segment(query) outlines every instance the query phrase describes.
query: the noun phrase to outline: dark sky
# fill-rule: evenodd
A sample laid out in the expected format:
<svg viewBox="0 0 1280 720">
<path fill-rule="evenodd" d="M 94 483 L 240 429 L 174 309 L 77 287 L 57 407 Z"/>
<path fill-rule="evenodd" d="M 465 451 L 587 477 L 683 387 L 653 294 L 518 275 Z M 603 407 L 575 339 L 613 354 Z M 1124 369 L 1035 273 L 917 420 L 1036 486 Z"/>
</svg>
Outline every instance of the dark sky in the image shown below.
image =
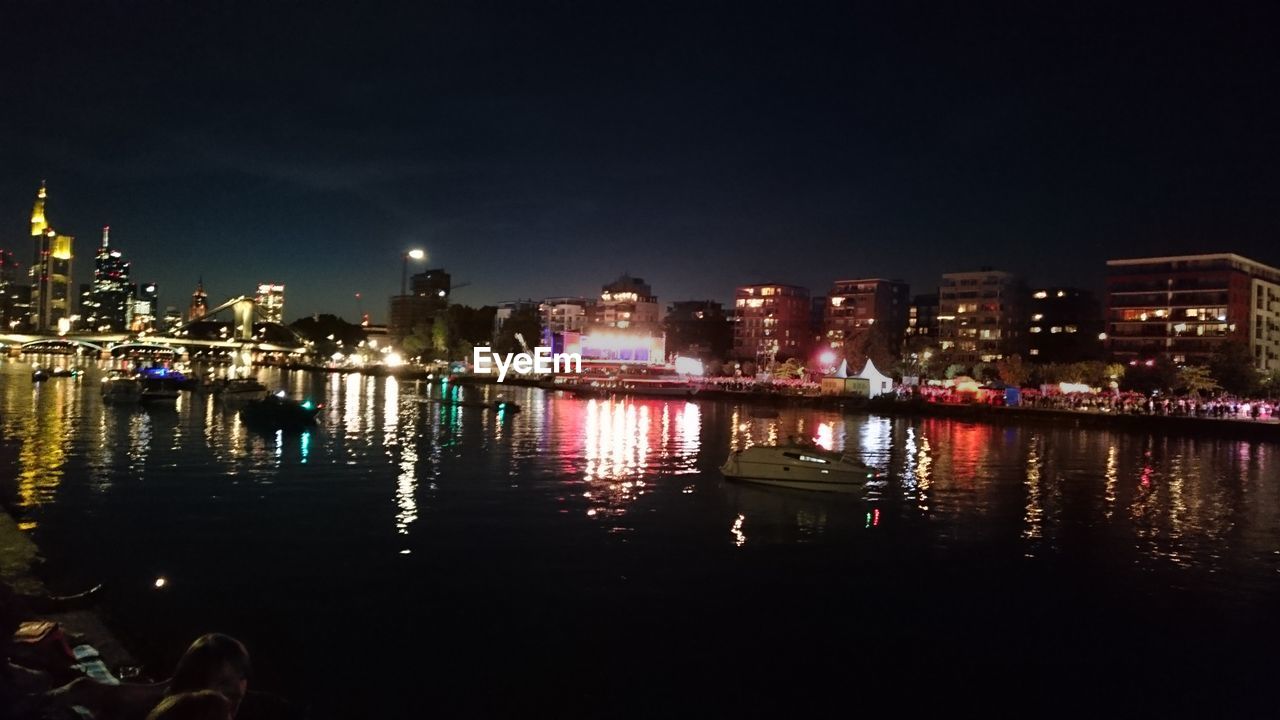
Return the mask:
<svg viewBox="0 0 1280 720">
<path fill-rule="evenodd" d="M 183 306 L 200 273 L 214 300 L 252 290 L 259 280 L 286 282 L 288 317 L 324 310 L 354 317 L 356 290 L 377 319 L 398 285 L 402 249 L 421 245 L 461 283 L 455 300 L 475 305 L 525 295 L 590 294 L 625 269 L 650 281 L 661 300 L 730 296 L 735 283 L 769 280 L 805 284 L 820 294 L 838 277 L 902 276 L 924 292 L 942 271 L 989 265 L 1025 272 L 1033 282 L 1099 285 L 1106 257 L 1230 250 L 1280 264 L 1280 67 L 1276 4 L 984 3 L 755 4 L 739 2 L 354 3 L 118 2 L 6 2 L 0 20 L 0 241 L 28 259 L 27 221 L 38 180 L 48 178 L 52 224 L 75 235 L 83 280 L 102 224 L 131 259 L 137 279 L 160 282 L 163 304 Z"/>
</svg>

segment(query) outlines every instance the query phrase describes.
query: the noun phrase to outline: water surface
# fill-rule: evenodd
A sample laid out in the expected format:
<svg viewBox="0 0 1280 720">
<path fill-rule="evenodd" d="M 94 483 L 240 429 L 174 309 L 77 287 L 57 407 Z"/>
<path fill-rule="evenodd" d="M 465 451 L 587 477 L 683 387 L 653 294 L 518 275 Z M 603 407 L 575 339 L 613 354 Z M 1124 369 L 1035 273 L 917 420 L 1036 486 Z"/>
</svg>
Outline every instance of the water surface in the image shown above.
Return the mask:
<svg viewBox="0 0 1280 720">
<path fill-rule="evenodd" d="M 301 434 L 255 433 L 214 398 L 187 394 L 171 408 L 104 407 L 98 396 L 99 368 L 89 362 L 84 377 L 31 384 L 27 362 L 0 361 L 0 469 L 0 498 L 44 551 L 48 579 L 64 590 L 104 581 L 107 617 L 150 666 L 163 673 L 194 635 L 216 629 L 242 637 L 256 657 L 255 685 L 285 692 L 320 717 L 424 717 L 432 713 L 592 716 L 852 709 L 878 693 L 957 706 L 1018 698 L 1024 709 L 1090 704 L 1091 693 L 1112 692 L 1109 708 L 1184 709 L 1189 701 L 1266 708 L 1280 628 L 1280 454 L 1272 444 L 790 410 L 770 418 L 746 405 L 678 400 L 585 400 L 528 388 L 467 388 L 467 398 L 511 396 L 525 409 L 510 415 L 422 401 L 442 388 L 385 378 L 263 371 L 265 382 L 325 403 L 318 430 Z M 790 436 L 810 436 L 832 447 L 854 449 L 891 478 L 862 497 L 839 497 L 726 484 L 716 469 L 731 449 Z"/>
</svg>

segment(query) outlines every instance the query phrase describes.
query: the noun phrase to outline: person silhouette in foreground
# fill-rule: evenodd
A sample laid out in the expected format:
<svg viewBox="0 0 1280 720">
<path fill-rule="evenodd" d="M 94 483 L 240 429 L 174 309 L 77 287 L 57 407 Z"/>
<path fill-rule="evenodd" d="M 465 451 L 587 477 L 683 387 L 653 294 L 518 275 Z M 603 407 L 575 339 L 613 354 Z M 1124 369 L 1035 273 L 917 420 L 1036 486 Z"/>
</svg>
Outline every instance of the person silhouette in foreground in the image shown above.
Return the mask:
<svg viewBox="0 0 1280 720">
<path fill-rule="evenodd" d="M 249 655 L 243 644 L 229 636 L 215 633 L 204 635 L 196 639 L 178 662 L 173 676 L 169 681 L 151 684 L 129 683 L 106 685 L 87 678 L 82 678 L 51 692 L 48 697 L 53 705 L 59 707 L 84 707 L 97 720 L 135 720 L 143 717 L 165 699 L 173 696 L 207 690 L 221 695 L 231 708 L 228 717 L 234 718 L 247 690 L 247 679 L 250 668 Z"/>
<path fill-rule="evenodd" d="M 166 696 L 205 690 L 215 691 L 227 699 L 231 705 L 231 716 L 235 715 L 246 693 L 250 664 L 248 651 L 239 641 L 227 635 L 212 633 L 199 637 L 188 649 L 178 663 L 173 676 L 168 684 Z"/>
<path fill-rule="evenodd" d="M 146 720 L 232 720 L 234 716 L 231 702 L 217 692 L 209 690 L 170 695 L 164 699 L 146 716 Z"/>
</svg>

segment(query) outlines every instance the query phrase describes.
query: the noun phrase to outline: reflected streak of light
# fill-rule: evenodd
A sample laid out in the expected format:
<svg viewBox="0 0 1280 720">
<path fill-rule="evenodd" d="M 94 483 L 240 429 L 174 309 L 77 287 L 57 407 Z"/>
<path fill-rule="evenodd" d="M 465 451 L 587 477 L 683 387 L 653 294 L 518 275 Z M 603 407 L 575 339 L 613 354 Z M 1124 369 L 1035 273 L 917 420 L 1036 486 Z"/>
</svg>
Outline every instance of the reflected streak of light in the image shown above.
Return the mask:
<svg viewBox="0 0 1280 720">
<path fill-rule="evenodd" d="M 386 383 L 384 393 L 383 421 L 384 443 L 389 446 L 396 445 L 397 439 L 399 400 L 399 382 L 394 376 L 385 377 Z"/>
<path fill-rule="evenodd" d="M 396 496 L 396 502 L 398 510 L 396 516 L 396 526 L 398 534 L 409 535 L 409 526 L 418 518 L 416 497 L 417 485 L 416 475 L 418 458 L 417 448 L 413 442 L 404 443 L 400 463 L 400 473 L 397 479 Z"/>
<path fill-rule="evenodd" d="M 1024 516 L 1024 529 L 1021 536 L 1025 539 L 1038 539 L 1042 537 L 1043 530 L 1042 526 L 1044 512 L 1041 502 L 1041 461 L 1039 449 L 1040 438 L 1036 437 L 1032 442 L 1027 459 L 1025 487 L 1027 492 L 1027 499 Z"/>
<path fill-rule="evenodd" d="M 829 451 L 834 449 L 834 430 L 833 425 L 829 422 L 823 422 L 818 425 L 817 431 L 816 444 L 821 447 Z"/>
<path fill-rule="evenodd" d="M 741 547 L 746 543 L 747 537 L 743 529 L 745 521 L 745 514 L 738 514 L 735 519 L 730 529 L 730 532 L 734 538 L 733 542 L 736 547 Z"/>
<path fill-rule="evenodd" d="M 301 463 L 306 464 L 308 460 L 310 448 L 311 433 L 309 431 L 301 433 L 300 442 L 300 447 Z"/>
<path fill-rule="evenodd" d="M 1116 501 L 1116 493 L 1118 481 L 1118 455 L 1119 451 L 1117 445 L 1113 443 L 1109 446 L 1105 474 L 1105 518 L 1111 519 Z"/>
<path fill-rule="evenodd" d="M 917 481 L 918 497 L 917 508 L 923 512 L 929 511 L 929 493 L 932 483 L 932 476 L 931 472 L 933 461 L 931 454 L 931 447 L 928 439 L 922 432 L 919 451 L 917 457 L 915 476 Z"/>
<path fill-rule="evenodd" d="M 348 435 L 355 435 L 359 432 L 360 412 L 360 387 L 361 375 L 353 373 L 346 376 L 343 398 L 344 420 L 345 430 Z"/>
</svg>

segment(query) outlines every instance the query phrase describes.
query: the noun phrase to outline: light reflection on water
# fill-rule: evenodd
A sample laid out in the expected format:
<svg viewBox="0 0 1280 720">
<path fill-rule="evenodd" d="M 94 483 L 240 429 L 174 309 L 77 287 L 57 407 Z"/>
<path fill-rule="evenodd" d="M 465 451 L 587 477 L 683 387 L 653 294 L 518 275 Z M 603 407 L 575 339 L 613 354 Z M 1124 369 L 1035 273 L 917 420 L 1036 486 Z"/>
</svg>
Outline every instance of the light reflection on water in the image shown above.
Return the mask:
<svg viewBox="0 0 1280 720">
<path fill-rule="evenodd" d="M 0 474 L 0 496 L 74 587 L 102 581 L 114 589 L 109 610 L 135 637 L 182 638 L 220 626 L 244 633 L 265 667 L 289 668 L 291 684 L 324 698 L 335 673 L 384 694 L 389 667 L 372 662 L 392 635 L 414 648 L 443 643 L 449 652 L 466 651 L 475 633 L 492 633 L 477 648 L 512 650 L 508 637 L 548 627 L 551 635 L 590 625 L 576 640 L 589 645 L 599 632 L 596 609 L 631 622 L 682 614 L 703 582 L 728 592 L 705 618 L 746 605 L 728 625 L 735 635 L 789 599 L 825 627 L 842 619 L 846 600 L 872 597 L 863 588 L 917 572 L 875 611 L 902 606 L 897 624 L 926 623 L 938 608 L 975 594 L 982 608 L 988 584 L 1046 603 L 1045 578 L 1065 565 L 1084 566 L 1140 588 L 1106 611 L 1118 615 L 1175 585 L 1221 594 L 1223 605 L 1272 608 L 1280 597 L 1280 469 L 1275 445 L 1036 427 L 993 426 L 938 419 L 889 418 L 679 399 L 582 399 L 530 388 L 445 386 L 386 378 L 260 371 L 264 383 L 323 402 L 319 426 L 308 433 L 255 433 L 216 398 L 187 395 L 171 408 L 103 407 L 93 362 L 82 380 L 54 379 L 33 387 L 26 362 L 0 359 Z M 716 470 L 730 451 L 793 436 L 857 455 L 890 477 L 861 497 L 836 497 L 725 483 Z M 440 398 L 489 402 L 500 393 L 524 406 L 517 414 L 439 402 Z M 937 582 L 981 577 L 946 599 L 932 596 Z M 780 657 L 791 651 L 791 635 L 766 649 Z M 172 581 L 159 600 L 152 584 L 161 574 Z"/>
<path fill-rule="evenodd" d="M 1002 427 L 933 419 L 906 420 L 797 409 L 765 410 L 744 405 L 641 398 L 583 399 L 521 387 L 460 387 L 386 378 L 261 371 L 268 384 L 323 401 L 320 427 L 310 433 L 256 433 L 243 426 L 236 411 L 211 397 L 186 394 L 170 408 L 104 407 L 98 398 L 97 365 L 81 360 L 88 373 L 80 380 L 58 378 L 33 386 L 26 362 L 6 360 L 0 380 L 1 430 L 14 465 L 8 501 L 27 530 L 57 532 L 62 512 L 115 508 L 149 487 L 160 488 L 195 513 L 208 497 L 235 498 L 252 488 L 254 503 L 289 497 L 281 512 L 300 513 L 332 496 L 365 516 L 383 515 L 386 528 L 399 538 L 386 549 L 406 554 L 433 512 L 486 512 L 521 518 L 575 516 L 613 533 L 626 531 L 634 541 L 670 522 L 713 528 L 714 537 L 738 547 L 793 543 L 856 543 L 861 534 L 886 527 L 903 527 L 913 541 L 956 548 L 972 542 L 1002 542 L 1028 557 L 1067 552 L 1082 541 L 1127 549 L 1135 563 L 1213 572 L 1227 567 L 1258 576 L 1277 572 L 1276 446 L 1258 443 L 1159 438 L 1079 430 Z M 802 437 L 832 449 L 856 451 L 866 464 L 889 472 L 890 479 L 861 498 L 827 497 L 724 484 L 716 469 L 730 450 Z M 434 401 L 442 397 L 490 402 L 500 394 L 521 403 L 523 412 L 509 413 Z M 375 532 L 358 552 L 380 553 L 384 545 Z"/>
</svg>

